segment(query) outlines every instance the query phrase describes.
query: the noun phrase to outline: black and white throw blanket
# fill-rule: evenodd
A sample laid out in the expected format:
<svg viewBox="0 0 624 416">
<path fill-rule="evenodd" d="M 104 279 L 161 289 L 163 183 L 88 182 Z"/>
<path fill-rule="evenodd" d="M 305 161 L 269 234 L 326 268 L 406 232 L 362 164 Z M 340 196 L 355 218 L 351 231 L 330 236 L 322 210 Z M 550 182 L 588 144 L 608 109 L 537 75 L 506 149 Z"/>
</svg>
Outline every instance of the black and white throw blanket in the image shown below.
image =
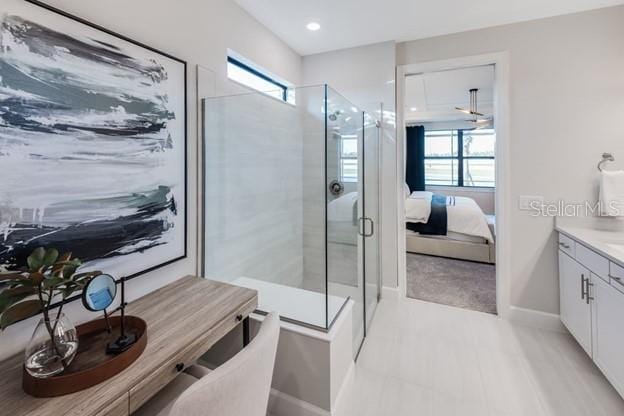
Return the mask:
<svg viewBox="0 0 624 416">
<path fill-rule="evenodd" d="M 448 226 L 447 205 L 455 205 L 455 196 L 450 196 L 448 197 L 443 195 L 435 194 L 431 196 L 431 212 L 428 221 L 425 223 L 417 223 L 407 222 L 405 227 L 409 230 L 420 233 L 422 235 L 447 235 Z"/>
</svg>

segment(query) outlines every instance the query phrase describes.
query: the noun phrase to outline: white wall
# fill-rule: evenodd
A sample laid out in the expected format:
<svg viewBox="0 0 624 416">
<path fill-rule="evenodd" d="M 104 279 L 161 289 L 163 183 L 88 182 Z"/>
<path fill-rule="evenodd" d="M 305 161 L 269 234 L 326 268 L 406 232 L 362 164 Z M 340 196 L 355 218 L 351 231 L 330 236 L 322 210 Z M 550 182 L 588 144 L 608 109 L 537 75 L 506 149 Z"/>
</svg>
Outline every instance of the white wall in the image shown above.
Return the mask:
<svg viewBox="0 0 624 416">
<path fill-rule="evenodd" d="M 299 84 L 301 80 L 301 57 L 230 0 L 186 0 L 181 8 L 180 4 L 166 0 L 109 0 L 100 2 L 79 0 L 46 0 L 49 4 L 184 60 L 188 61 L 188 205 L 189 209 L 188 228 L 188 258 L 128 282 L 128 298 L 132 300 L 185 275 L 196 273 L 198 261 L 196 253 L 199 226 L 196 207 L 198 198 L 198 166 L 196 160 L 198 149 L 195 66 L 198 64 L 211 69 L 216 73 L 216 93 L 231 91 L 233 86 L 226 79 L 226 49 L 231 48 L 279 76 L 295 84 Z M 0 336 L 0 359 L 16 352 L 23 347 L 32 333 L 36 322 L 34 318 L 8 328 Z M 73 302 L 67 309 L 71 317 L 77 322 L 92 319 L 97 315 L 86 312 L 79 302 Z"/>
<path fill-rule="evenodd" d="M 385 42 L 377 44 L 307 56 L 303 57 L 303 84 L 312 85 L 326 83 L 356 105 L 372 114 L 379 119 L 381 115 L 379 109 L 382 103 L 385 111 L 381 152 L 382 163 L 381 192 L 381 221 L 382 225 L 381 246 L 381 272 L 384 286 L 397 287 L 397 239 L 396 146 L 394 81 L 395 77 L 395 42 Z"/>
<path fill-rule="evenodd" d="M 569 202 L 596 201 L 597 165 L 602 152 L 612 152 L 617 160 L 613 167 L 624 167 L 624 143 L 621 126 L 624 115 L 624 49 L 621 41 L 624 37 L 624 6 L 611 8 L 397 44 L 397 61 L 399 65 L 426 62 L 508 50 L 510 57 L 510 159 L 504 168 L 510 175 L 510 229 L 508 235 L 511 240 L 511 303 L 516 306 L 551 313 L 559 312 L 555 235 L 552 218 L 534 218 L 518 208 L 518 196 L 523 195 L 543 195 L 546 201 L 564 200 Z"/>
</svg>

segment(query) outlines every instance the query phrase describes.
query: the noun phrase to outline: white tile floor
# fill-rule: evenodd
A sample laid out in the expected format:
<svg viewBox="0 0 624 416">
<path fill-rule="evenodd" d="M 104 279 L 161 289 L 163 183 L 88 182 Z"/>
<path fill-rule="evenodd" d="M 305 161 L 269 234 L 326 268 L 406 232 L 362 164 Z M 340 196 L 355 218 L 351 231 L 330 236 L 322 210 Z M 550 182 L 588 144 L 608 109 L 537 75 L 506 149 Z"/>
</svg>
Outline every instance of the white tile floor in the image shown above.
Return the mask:
<svg viewBox="0 0 624 416">
<path fill-rule="evenodd" d="M 401 300 L 382 300 L 356 366 L 353 384 L 347 387 L 339 404 L 337 416 L 426 416 L 430 415 L 493 416 L 607 416 L 624 415 L 624 402 L 581 349 L 569 335 L 530 328 L 509 323 L 492 315 L 409 299 Z"/>
</svg>

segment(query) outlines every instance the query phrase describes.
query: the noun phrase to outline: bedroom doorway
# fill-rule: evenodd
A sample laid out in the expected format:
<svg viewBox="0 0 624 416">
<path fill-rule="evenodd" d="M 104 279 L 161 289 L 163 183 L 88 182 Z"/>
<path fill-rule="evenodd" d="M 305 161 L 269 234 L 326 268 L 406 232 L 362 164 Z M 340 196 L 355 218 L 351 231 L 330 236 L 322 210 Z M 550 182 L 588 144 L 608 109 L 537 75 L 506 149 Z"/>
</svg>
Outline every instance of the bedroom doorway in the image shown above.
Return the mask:
<svg viewBox="0 0 624 416">
<path fill-rule="evenodd" d="M 413 72 L 405 67 L 399 84 L 402 113 L 401 127 L 404 141 L 402 195 L 404 210 L 404 240 L 405 260 L 402 282 L 402 292 L 409 298 L 498 315 L 499 289 L 497 283 L 497 214 L 502 205 L 497 203 L 498 168 L 497 121 L 497 93 L 496 64 L 492 62 L 461 64 L 454 67 L 445 62 L 437 67 L 434 63 L 422 66 Z"/>
</svg>

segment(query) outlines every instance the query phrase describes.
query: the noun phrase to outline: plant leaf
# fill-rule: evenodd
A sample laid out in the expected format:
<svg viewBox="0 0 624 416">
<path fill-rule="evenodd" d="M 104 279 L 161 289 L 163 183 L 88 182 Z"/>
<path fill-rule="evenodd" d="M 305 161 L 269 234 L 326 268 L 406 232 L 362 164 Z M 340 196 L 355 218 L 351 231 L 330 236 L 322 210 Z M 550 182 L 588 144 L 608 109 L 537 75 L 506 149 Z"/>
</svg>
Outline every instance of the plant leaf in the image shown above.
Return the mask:
<svg viewBox="0 0 624 416">
<path fill-rule="evenodd" d="M 41 311 L 41 303 L 37 300 L 28 300 L 21 302 L 14 305 L 8 309 L 1 315 L 0 320 L 0 331 L 5 329 L 12 324 L 18 321 L 28 318 L 37 314 Z"/>
<path fill-rule="evenodd" d="M 44 289 L 48 289 L 55 288 L 60 285 L 66 283 L 66 280 L 60 277 L 53 277 L 51 278 L 47 278 L 43 280 L 43 285 Z"/>
<path fill-rule="evenodd" d="M 82 279 L 86 277 L 95 277 L 100 275 L 103 273 L 100 271 L 91 271 L 89 272 L 85 272 L 79 273 L 73 276 L 74 280 Z"/>
<path fill-rule="evenodd" d="M 18 279 L 8 282 L 8 286 L 12 288 L 24 286 L 33 287 L 37 284 L 28 278 L 20 278 L 22 279 Z"/>
<path fill-rule="evenodd" d="M 67 262 L 71 260 L 72 253 L 71 252 L 67 252 L 67 253 L 62 254 L 58 260 L 61 262 Z"/>
<path fill-rule="evenodd" d="M 70 279 L 74 274 L 79 266 L 80 265 L 68 265 L 66 266 L 65 266 L 62 273 L 64 278 L 66 279 Z"/>
<path fill-rule="evenodd" d="M 81 261 L 78 259 L 72 259 L 74 260 L 64 261 L 57 261 L 54 265 L 55 269 L 58 266 L 65 266 L 72 265 L 79 266 L 81 265 Z"/>
<path fill-rule="evenodd" d="M 34 284 L 38 284 L 44 280 L 44 276 L 43 274 L 38 272 L 34 272 L 29 274 L 29 278 Z"/>
<path fill-rule="evenodd" d="M 2 313 L 12 305 L 23 300 L 28 297 L 37 294 L 37 290 L 32 287 L 26 287 L 22 286 L 3 290 L 0 294 L 0 314 Z"/>
<path fill-rule="evenodd" d="M 20 273 L 16 273 L 10 272 L 12 273 L 0 273 L 0 282 L 7 282 L 7 281 L 23 279 L 25 277 L 24 274 Z"/>
<path fill-rule="evenodd" d="M 43 260 L 43 264 L 48 267 L 53 265 L 57 260 L 59 256 L 59 254 L 57 250 L 53 248 L 46 250 Z"/>
<path fill-rule="evenodd" d="M 31 255 L 27 259 L 27 264 L 31 271 L 36 271 L 40 269 L 43 265 L 43 261 L 45 256 L 46 250 L 42 247 L 38 247 L 40 248 L 35 249 Z"/>
<path fill-rule="evenodd" d="M 62 295 L 64 300 L 65 299 L 69 297 L 77 290 L 81 289 L 81 286 L 77 284 L 72 282 L 67 284 L 64 289 L 61 290 Z"/>
<path fill-rule="evenodd" d="M 58 250 L 54 248 L 50 248 L 46 250 L 46 254 L 43 258 L 43 265 L 46 266 L 51 266 L 55 263 L 58 258 Z"/>
</svg>

